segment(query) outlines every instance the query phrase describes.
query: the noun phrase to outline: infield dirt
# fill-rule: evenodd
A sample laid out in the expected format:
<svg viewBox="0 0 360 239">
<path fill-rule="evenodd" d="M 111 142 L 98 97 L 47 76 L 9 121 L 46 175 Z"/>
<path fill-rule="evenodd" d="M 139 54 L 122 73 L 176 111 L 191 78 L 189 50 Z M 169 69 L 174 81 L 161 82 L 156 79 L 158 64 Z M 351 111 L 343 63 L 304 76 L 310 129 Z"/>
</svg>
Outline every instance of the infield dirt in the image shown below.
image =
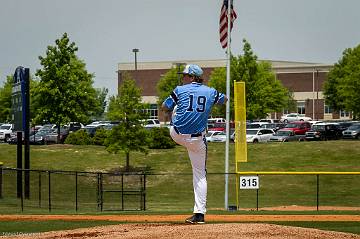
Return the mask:
<svg viewBox="0 0 360 239">
<path fill-rule="evenodd" d="M 325 238 L 336 239 L 360 238 L 360 235 L 351 234 L 349 233 L 333 232 L 314 229 L 266 224 L 262 222 L 276 221 L 360 221 L 360 215 L 206 215 L 207 224 L 201 225 L 188 225 L 183 223 L 184 218 L 189 215 L 98 215 L 94 216 L 90 215 L 0 215 L 0 220 L 28 220 L 30 221 L 39 220 L 103 220 L 118 221 L 123 224 L 88 228 L 82 228 L 73 230 L 59 231 L 41 233 L 14 235 L 9 235 L 2 238 L 22 238 L 26 239 L 35 238 L 41 239 L 60 238 L 103 238 L 107 239 L 122 238 L 173 238 L 177 239 L 190 238 L 224 238 L 228 239 L 239 238 L 264 238 L 275 239 L 292 238 L 321 239 Z M 248 223 L 250 222 L 260 222 L 262 223 Z M 220 222 L 230 222 L 228 223 L 218 223 Z"/>
</svg>

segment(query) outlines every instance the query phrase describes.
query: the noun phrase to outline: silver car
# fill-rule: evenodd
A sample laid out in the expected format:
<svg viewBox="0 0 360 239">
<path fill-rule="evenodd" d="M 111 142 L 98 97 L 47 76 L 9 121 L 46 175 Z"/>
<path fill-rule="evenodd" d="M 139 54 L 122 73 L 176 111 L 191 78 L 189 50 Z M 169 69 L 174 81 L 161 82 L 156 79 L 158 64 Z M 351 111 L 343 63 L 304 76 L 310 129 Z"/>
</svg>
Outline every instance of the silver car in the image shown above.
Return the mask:
<svg viewBox="0 0 360 239">
<path fill-rule="evenodd" d="M 342 132 L 343 136 L 343 139 L 359 139 L 360 131 L 360 124 L 355 124 L 351 126 L 346 130 Z"/>
<path fill-rule="evenodd" d="M 289 130 L 279 130 L 272 136 L 271 136 L 269 141 L 272 142 L 282 142 L 299 141 L 303 141 L 305 140 L 305 136 L 303 135 L 298 135 L 293 132 L 295 131 Z"/>
</svg>

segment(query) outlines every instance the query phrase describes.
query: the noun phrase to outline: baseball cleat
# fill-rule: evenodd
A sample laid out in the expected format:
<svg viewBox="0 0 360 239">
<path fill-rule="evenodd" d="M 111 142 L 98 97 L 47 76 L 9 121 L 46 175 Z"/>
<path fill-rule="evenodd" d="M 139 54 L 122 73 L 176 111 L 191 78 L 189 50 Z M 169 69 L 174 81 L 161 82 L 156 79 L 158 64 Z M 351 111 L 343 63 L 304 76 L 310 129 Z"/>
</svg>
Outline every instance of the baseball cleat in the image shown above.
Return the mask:
<svg viewBox="0 0 360 239">
<path fill-rule="evenodd" d="M 198 213 L 194 213 L 196 214 L 192 214 L 194 215 L 190 217 L 185 220 L 186 223 L 193 224 L 204 224 L 205 222 L 204 218 L 204 214 Z"/>
</svg>

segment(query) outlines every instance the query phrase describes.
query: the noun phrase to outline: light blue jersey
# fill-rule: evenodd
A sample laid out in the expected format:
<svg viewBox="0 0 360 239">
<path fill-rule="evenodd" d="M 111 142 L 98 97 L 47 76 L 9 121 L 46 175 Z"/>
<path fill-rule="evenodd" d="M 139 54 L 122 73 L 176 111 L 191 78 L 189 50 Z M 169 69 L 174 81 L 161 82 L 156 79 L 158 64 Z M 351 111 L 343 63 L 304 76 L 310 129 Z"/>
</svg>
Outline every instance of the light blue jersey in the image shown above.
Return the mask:
<svg viewBox="0 0 360 239">
<path fill-rule="evenodd" d="M 193 82 L 182 86 L 177 86 L 171 94 L 164 102 L 164 104 L 168 109 L 173 110 L 176 104 L 177 106 L 176 111 L 172 120 L 172 124 L 176 127 L 179 132 L 183 134 L 192 134 L 204 132 L 207 126 L 207 120 L 214 104 L 223 104 L 225 101 L 225 95 L 219 92 L 213 88 L 211 88 L 200 83 Z"/>
</svg>

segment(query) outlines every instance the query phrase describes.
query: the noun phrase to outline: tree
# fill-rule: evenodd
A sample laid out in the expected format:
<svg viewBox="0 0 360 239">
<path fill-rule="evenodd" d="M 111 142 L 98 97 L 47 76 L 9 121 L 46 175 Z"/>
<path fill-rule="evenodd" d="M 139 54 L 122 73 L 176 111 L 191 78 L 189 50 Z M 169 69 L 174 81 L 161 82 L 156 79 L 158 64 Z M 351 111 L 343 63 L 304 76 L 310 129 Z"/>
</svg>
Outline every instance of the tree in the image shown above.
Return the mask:
<svg viewBox="0 0 360 239">
<path fill-rule="evenodd" d="M 12 93 L 13 77 L 11 76 L 7 76 L 6 80 L 4 83 L 3 87 L 0 88 L 0 122 L 10 122 L 12 118 L 11 108 L 12 100 L 11 102 L 12 97 Z"/>
<path fill-rule="evenodd" d="M 288 105 L 290 95 L 288 91 L 275 76 L 271 69 L 271 64 L 268 62 L 258 62 L 256 56 L 251 49 L 251 45 L 244 39 L 243 55 L 237 57 L 231 56 L 231 77 L 231 112 L 233 112 L 233 95 L 234 97 L 233 84 L 234 81 L 241 81 L 245 82 L 246 96 L 246 110 L 248 119 L 254 119 L 266 117 L 267 113 L 282 111 L 282 109 Z M 209 85 L 224 93 L 226 92 L 226 72 L 225 68 L 215 68 L 211 74 L 209 82 Z M 225 115 L 225 106 L 217 110 L 217 114 Z"/>
<path fill-rule="evenodd" d="M 329 73 L 326 81 L 324 86 L 324 90 L 325 102 L 331 107 L 335 110 L 345 110 L 353 113 L 353 118 L 360 118 L 360 51 L 360 45 L 359 45 L 353 49 L 349 48 L 344 51 L 341 59 L 336 63 L 334 67 Z"/>
<path fill-rule="evenodd" d="M 11 122 L 12 120 L 12 94 L 13 80 L 13 76 L 7 76 L 6 82 L 4 83 L 3 87 L 0 87 L 0 122 Z M 34 89 L 37 87 L 37 81 L 33 80 L 33 79 L 30 75 L 30 119 L 33 114 L 34 110 L 33 101 L 35 100 L 33 96 Z"/>
<path fill-rule="evenodd" d="M 120 122 L 119 125 L 114 127 L 105 141 L 106 148 L 110 152 L 117 153 L 121 151 L 125 152 L 126 160 L 125 170 L 129 172 L 130 166 L 130 151 L 137 151 L 147 153 L 147 148 L 148 142 L 146 129 L 142 126 L 142 120 L 146 118 L 146 114 L 144 112 L 145 107 L 141 102 L 141 89 L 137 87 L 135 82 L 128 73 L 124 73 L 123 78 L 123 82 L 120 86 L 119 96 L 112 96 L 110 99 L 108 111 L 108 118 L 111 120 L 116 120 Z"/>
<path fill-rule="evenodd" d="M 185 66 L 179 66 L 179 68 L 172 68 L 163 76 L 162 76 L 157 84 L 158 102 L 156 103 L 161 106 L 163 102 L 171 93 L 176 87 L 177 86 L 181 84 L 181 76 L 177 73 L 183 71 L 184 67 Z M 170 118 L 170 112 L 166 112 L 168 113 L 167 117 Z"/>
<path fill-rule="evenodd" d="M 91 115 L 98 110 L 100 106 L 96 98 L 96 92 L 92 85 L 93 83 L 93 75 L 88 73 L 83 62 L 75 54 L 78 50 L 74 42 L 70 42 L 68 36 L 65 32 L 63 36 L 55 41 L 56 46 L 48 46 L 45 57 L 39 56 L 40 64 L 44 68 L 37 70 L 36 74 L 40 79 L 39 83 L 35 91 L 35 107 L 36 109 L 35 122 L 41 123 L 45 121 L 56 124 L 58 129 L 58 137 L 60 134 L 60 125 L 65 124 L 71 121 L 85 122 L 89 121 Z"/>
<path fill-rule="evenodd" d="M 175 88 L 177 86 L 180 84 L 180 80 L 177 68 L 172 68 L 163 76 L 162 76 L 157 84 L 158 100 L 158 105 L 161 105 L 163 102 L 171 93 Z M 182 70 L 181 67 L 180 70 Z"/>
<path fill-rule="evenodd" d="M 102 119 L 104 118 L 104 114 L 106 107 L 107 103 L 106 98 L 108 93 L 108 89 L 107 88 L 103 88 L 101 89 L 96 89 L 96 99 L 98 102 L 99 106 L 94 112 L 93 118 L 98 119 Z"/>
</svg>

